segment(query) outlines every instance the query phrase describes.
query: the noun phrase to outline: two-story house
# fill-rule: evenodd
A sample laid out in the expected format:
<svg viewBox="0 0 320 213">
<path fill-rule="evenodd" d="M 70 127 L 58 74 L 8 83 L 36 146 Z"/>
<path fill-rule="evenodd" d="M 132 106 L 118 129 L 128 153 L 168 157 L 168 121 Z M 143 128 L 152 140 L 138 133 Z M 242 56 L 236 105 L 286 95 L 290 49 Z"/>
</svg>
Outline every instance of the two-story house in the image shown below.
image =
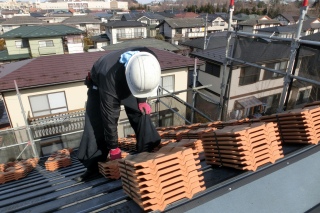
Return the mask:
<svg viewBox="0 0 320 213">
<path fill-rule="evenodd" d="M 274 18 L 274 19 L 279 21 L 282 26 L 290 25 L 295 24 L 297 24 L 299 20 L 299 14 L 289 13 L 285 13 L 287 12 L 279 14 Z"/>
<path fill-rule="evenodd" d="M 111 21 L 102 25 L 105 27 L 105 33 L 109 38 L 110 40 L 110 44 L 115 44 L 126 40 L 147 38 L 147 25 L 138 21 Z"/>
<path fill-rule="evenodd" d="M 244 21 L 238 22 L 239 31 L 242 31 L 252 33 L 257 33 L 258 28 L 259 29 L 271 27 L 280 26 L 280 22 L 277 20 L 269 18 L 271 17 L 265 16 L 260 16 L 257 18 L 255 18 Z"/>
<path fill-rule="evenodd" d="M 102 23 L 98 18 L 97 20 L 94 16 L 88 15 L 80 15 L 76 16 L 73 16 L 61 22 L 63 24 L 74 26 L 79 29 L 87 33 L 85 34 L 90 37 L 91 36 L 100 35 L 101 33 L 101 23 Z"/>
<path fill-rule="evenodd" d="M 185 41 L 185 40 L 192 39 L 200 37 L 204 37 L 205 29 L 205 21 L 201 18 L 187 18 L 183 19 L 177 18 L 166 18 L 157 26 L 159 29 L 159 33 L 163 35 L 166 39 L 170 40 L 171 43 L 178 44 Z"/>
<path fill-rule="evenodd" d="M 22 26 L 36 26 L 44 24 L 46 22 L 44 22 L 39 19 L 29 16 L 15 16 L 11 18 L 6 20 L 1 23 L 3 32 L 1 33 L 5 33 L 12 30 Z"/>
<path fill-rule="evenodd" d="M 202 85 L 213 84 L 208 88 L 207 93 L 216 101 L 220 101 L 221 86 L 222 80 L 231 79 L 228 83 L 228 95 L 223 94 L 227 113 L 227 120 L 232 119 L 240 119 L 252 116 L 255 112 L 275 113 L 278 106 L 280 97 L 283 89 L 283 75 L 259 68 L 253 66 L 249 66 L 244 63 L 233 62 L 232 72 L 228 66 L 223 74 L 223 65 L 225 58 L 226 46 L 191 53 L 192 56 L 207 62 L 200 70 L 198 74 L 198 82 Z M 288 62 L 291 48 L 289 44 L 267 42 L 248 39 L 239 39 L 235 53 L 234 58 L 247 62 L 253 63 L 285 73 L 288 66 Z M 301 104 L 299 101 L 299 95 L 312 89 L 311 84 L 302 84 L 294 79 L 290 97 L 292 107 Z M 299 75 L 299 69 L 302 62 L 308 57 L 314 55 L 314 52 L 305 49 L 300 52 L 295 75 Z"/>
<path fill-rule="evenodd" d="M 47 122 L 57 120 L 57 116 L 62 114 L 66 115 L 69 113 L 82 112 L 87 98 L 87 88 L 83 82 L 86 75 L 91 69 L 94 62 L 109 51 L 102 52 L 98 52 L 61 55 L 56 55 L 26 60 L 22 63 L 20 62 L 14 67 L 15 63 L 7 64 L 3 66 L 0 81 L 0 95 L 2 95 L 11 127 L 24 126 L 25 124 L 22 113 L 16 113 L 21 112 L 19 100 L 16 94 L 14 81 L 15 79 L 20 92 L 22 104 L 29 121 L 40 120 L 45 118 Z M 187 89 L 188 70 L 194 67 L 194 59 L 176 54 L 168 51 L 150 48 L 156 54 L 161 66 L 161 86 L 172 92 Z M 174 119 L 174 113 L 168 109 L 164 104 L 156 103 L 151 100 L 151 104 L 154 112 L 153 118 L 165 123 L 167 126 L 184 124 L 184 120 Z M 125 115 L 124 109 L 122 109 L 119 124 L 119 137 L 123 137 L 127 136 L 130 125 Z M 187 107 L 183 104 L 177 105 L 168 99 L 168 103 L 165 97 L 161 100 L 170 105 L 178 111 L 181 115 L 185 116 Z M 35 138 L 52 135 L 56 132 L 46 133 L 40 132 L 36 129 L 32 129 Z M 186 93 L 181 93 L 176 95 L 182 100 L 186 101 Z M 83 131 L 83 124 L 72 128 L 73 130 Z M 66 125 L 71 125 L 72 121 L 69 123 L 56 124 L 61 126 Z M 79 124 L 79 118 L 83 123 L 83 117 L 77 116 L 77 121 Z M 79 145 L 79 141 L 73 146 L 76 147 Z M 64 127 L 64 131 L 71 131 Z M 23 139 L 23 135 L 17 139 Z M 36 128 L 47 128 L 39 126 Z"/>
<path fill-rule="evenodd" d="M 16 56 L 28 54 L 30 59 L 31 58 L 48 55 L 61 54 L 76 53 L 83 52 L 83 43 L 82 41 L 84 32 L 74 27 L 63 25 L 43 25 L 39 26 L 23 26 L 10 31 L 3 34 L 2 36 L 5 40 L 7 49 L 7 56 Z"/>
</svg>

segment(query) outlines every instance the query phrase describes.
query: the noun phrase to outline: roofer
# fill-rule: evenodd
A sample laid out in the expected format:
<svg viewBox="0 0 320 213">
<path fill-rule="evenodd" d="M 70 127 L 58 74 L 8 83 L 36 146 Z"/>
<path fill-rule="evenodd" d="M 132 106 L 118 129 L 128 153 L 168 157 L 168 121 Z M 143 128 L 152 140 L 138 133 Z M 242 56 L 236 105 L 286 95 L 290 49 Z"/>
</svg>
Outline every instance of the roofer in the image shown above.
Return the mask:
<svg viewBox="0 0 320 213">
<path fill-rule="evenodd" d="M 73 179 L 80 182 L 87 179 L 98 173 L 98 161 L 106 161 L 109 153 L 110 160 L 121 159 L 121 151 L 118 147 L 118 135 L 117 128 L 120 111 L 120 105 L 124 105 L 131 126 L 134 130 L 137 137 L 137 146 L 145 141 L 141 143 L 145 129 L 138 126 L 144 123 L 141 120 L 144 113 L 148 116 L 143 120 L 148 119 L 151 124 L 150 116 L 151 110 L 150 104 L 146 103 L 147 97 L 156 96 L 160 80 L 161 70 L 160 65 L 155 55 L 150 49 L 143 47 L 137 47 L 114 51 L 103 56 L 95 62 L 90 72 L 86 78 L 85 83 L 88 87 L 85 118 L 85 125 L 77 156 L 87 169 L 86 172 Z M 158 145 L 161 139 L 154 126 L 151 125 L 155 134 L 153 139 L 148 139 L 147 143 L 152 143 L 151 147 Z M 150 148 L 145 148 L 141 146 L 136 149 L 139 151 L 150 151 Z"/>
</svg>

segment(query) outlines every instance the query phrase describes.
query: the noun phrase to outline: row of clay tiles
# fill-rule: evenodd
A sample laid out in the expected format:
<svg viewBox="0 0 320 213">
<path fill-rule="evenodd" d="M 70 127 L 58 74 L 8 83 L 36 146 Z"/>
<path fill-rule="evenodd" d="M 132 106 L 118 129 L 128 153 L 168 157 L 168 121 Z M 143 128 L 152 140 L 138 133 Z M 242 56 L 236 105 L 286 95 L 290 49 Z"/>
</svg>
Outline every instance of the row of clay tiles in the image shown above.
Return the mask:
<svg viewBox="0 0 320 213">
<path fill-rule="evenodd" d="M 17 161 L 5 163 L 6 164 L 0 164 L 0 184 L 2 184 L 13 180 L 17 180 L 25 177 L 30 172 L 35 168 L 38 163 L 39 159 L 37 158 L 29 158 L 31 159 Z"/>
</svg>

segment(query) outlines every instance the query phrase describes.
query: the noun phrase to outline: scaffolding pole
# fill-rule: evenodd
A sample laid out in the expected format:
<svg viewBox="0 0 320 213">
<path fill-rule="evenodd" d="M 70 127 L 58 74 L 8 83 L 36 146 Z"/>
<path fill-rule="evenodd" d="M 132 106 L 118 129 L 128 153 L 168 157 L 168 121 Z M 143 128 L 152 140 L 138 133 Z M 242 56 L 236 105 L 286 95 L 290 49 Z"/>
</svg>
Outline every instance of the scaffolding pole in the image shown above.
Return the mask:
<svg viewBox="0 0 320 213">
<path fill-rule="evenodd" d="M 19 91 L 16 81 L 14 80 L 15 87 L 19 101 L 21 110 L 21 112 L 23 116 L 25 123 L 28 136 L 30 141 L 30 145 L 31 145 L 33 151 L 34 157 L 38 158 L 39 156 L 37 151 L 35 147 L 35 145 L 31 132 L 29 125 L 27 121 L 27 116 L 26 118 L 25 112 Z"/>
<path fill-rule="evenodd" d="M 193 89 L 196 88 L 196 84 L 197 72 L 197 58 L 195 58 L 194 64 L 193 79 L 193 83 L 192 90 L 193 88 L 192 97 L 192 107 L 191 111 L 192 109 L 191 116 L 191 123 L 195 122 L 194 121 L 194 111 L 195 105 L 196 99 L 195 101 L 196 95 L 196 91 Z"/>
<path fill-rule="evenodd" d="M 287 93 L 289 92 L 289 86 L 291 82 L 291 77 L 293 72 L 294 64 L 294 63 L 296 59 L 297 49 L 298 49 L 300 45 L 298 41 L 301 35 L 301 31 L 304 19 L 308 9 L 307 0 L 304 0 L 302 8 L 301 6 L 300 15 L 297 31 L 291 44 L 291 51 L 289 61 L 289 63 L 286 74 L 284 78 L 284 84 L 283 91 L 282 91 L 279 103 L 279 108 L 278 106 L 277 112 L 283 112 L 284 108 L 284 104 L 285 104 L 288 97 Z"/>
</svg>

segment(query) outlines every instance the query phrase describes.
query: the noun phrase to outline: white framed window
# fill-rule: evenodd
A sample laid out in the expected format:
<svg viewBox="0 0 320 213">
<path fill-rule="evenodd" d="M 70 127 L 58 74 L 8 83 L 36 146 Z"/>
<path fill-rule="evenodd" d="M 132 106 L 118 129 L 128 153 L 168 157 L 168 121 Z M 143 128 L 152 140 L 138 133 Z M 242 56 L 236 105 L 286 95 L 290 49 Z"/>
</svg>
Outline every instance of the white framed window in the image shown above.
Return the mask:
<svg viewBox="0 0 320 213">
<path fill-rule="evenodd" d="M 65 96 L 65 92 L 55 92 L 57 93 L 40 94 L 42 95 L 29 96 L 29 101 L 31 108 L 32 113 L 34 117 L 39 116 L 58 113 L 68 111 L 68 109 Z"/>
<path fill-rule="evenodd" d="M 170 92 L 174 92 L 174 88 L 175 76 L 173 75 L 168 75 L 170 76 L 165 76 L 161 77 L 161 79 L 160 86 L 169 91 Z M 167 94 L 168 92 L 163 90 L 162 93 L 163 94 Z"/>
<path fill-rule="evenodd" d="M 54 45 L 53 40 L 42 40 L 44 41 L 39 41 L 38 43 L 40 48 L 41 47 L 53 47 Z"/>
<path fill-rule="evenodd" d="M 22 41 L 15 41 L 15 46 L 18 48 L 22 48 Z"/>
</svg>

